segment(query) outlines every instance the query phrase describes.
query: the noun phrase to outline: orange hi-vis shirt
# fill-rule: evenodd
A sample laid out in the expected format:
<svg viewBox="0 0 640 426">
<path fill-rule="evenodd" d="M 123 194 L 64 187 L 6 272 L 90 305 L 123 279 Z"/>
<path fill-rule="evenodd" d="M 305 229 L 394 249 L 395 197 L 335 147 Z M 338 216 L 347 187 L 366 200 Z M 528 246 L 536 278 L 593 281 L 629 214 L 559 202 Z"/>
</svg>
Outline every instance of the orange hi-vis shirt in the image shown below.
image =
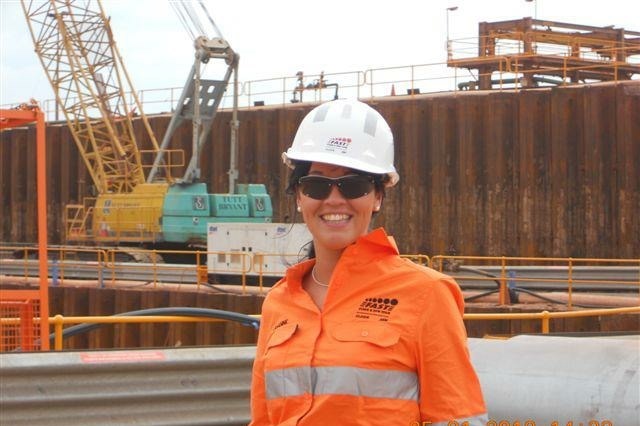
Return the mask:
<svg viewBox="0 0 640 426">
<path fill-rule="evenodd" d="M 334 270 L 321 312 L 302 287 L 302 279 L 314 264 L 314 260 L 305 261 L 290 268 L 283 279 L 272 288 L 264 302 L 253 375 L 251 401 L 252 426 L 283 425 L 323 426 L 328 425 L 407 426 L 433 424 L 445 425 L 454 420 L 461 426 L 485 425 L 487 417 L 479 382 L 470 361 L 462 315 L 464 306 L 461 290 L 452 278 L 399 257 L 397 248 L 382 229 L 377 229 L 346 248 Z"/>
</svg>

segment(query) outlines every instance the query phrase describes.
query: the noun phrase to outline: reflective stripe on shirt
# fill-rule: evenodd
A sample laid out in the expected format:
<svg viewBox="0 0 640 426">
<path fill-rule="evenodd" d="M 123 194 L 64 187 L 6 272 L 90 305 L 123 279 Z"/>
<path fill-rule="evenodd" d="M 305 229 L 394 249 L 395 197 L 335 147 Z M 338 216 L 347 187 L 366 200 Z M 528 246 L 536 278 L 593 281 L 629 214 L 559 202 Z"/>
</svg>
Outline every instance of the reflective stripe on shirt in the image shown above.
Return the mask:
<svg viewBox="0 0 640 426">
<path fill-rule="evenodd" d="M 305 394 L 322 395 L 333 394 L 395 399 L 418 401 L 418 382 L 417 375 L 413 372 L 389 370 L 376 370 L 353 367 L 296 367 L 266 372 L 265 378 L 266 395 L 267 399 L 297 396 Z"/>
<path fill-rule="evenodd" d="M 448 426 L 454 424 L 453 421 L 455 424 L 467 426 L 486 426 L 488 419 L 488 415 L 485 413 L 480 415 L 470 417 L 454 419 L 448 421 L 432 423 L 429 423 L 430 426 Z"/>
</svg>

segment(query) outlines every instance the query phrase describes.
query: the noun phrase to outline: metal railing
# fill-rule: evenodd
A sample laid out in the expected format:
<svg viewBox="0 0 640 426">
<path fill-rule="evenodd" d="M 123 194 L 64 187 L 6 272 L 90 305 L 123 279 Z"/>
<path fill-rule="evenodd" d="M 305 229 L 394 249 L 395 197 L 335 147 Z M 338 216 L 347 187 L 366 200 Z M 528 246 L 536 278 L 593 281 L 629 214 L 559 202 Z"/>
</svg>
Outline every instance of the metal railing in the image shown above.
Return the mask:
<svg viewBox="0 0 640 426">
<path fill-rule="evenodd" d="M 65 325 L 78 324 L 141 324 L 158 323 L 213 322 L 230 321 L 225 319 L 193 316 L 170 316 L 166 315 L 140 316 L 125 315 L 121 316 L 70 316 L 57 315 L 49 318 L 49 324 L 53 327 L 54 339 L 53 349 L 58 351 L 63 349 L 63 334 Z M 498 321 L 515 320 L 539 320 L 541 324 L 541 334 L 550 334 L 550 321 L 557 319 L 593 317 L 635 314 L 640 314 L 640 306 L 619 308 L 597 309 L 574 311 L 551 312 L 546 310 L 540 312 L 524 313 L 464 313 L 463 319 L 469 321 L 485 321 L 494 320 Z M 2 318 L 3 324 L 14 324 L 20 320 L 13 318 Z M 260 319 L 260 315 L 248 315 L 253 318 Z M 34 321 L 40 321 L 36 317 Z"/>
<path fill-rule="evenodd" d="M 243 108 L 254 108 L 266 105 L 283 106 L 293 106 L 300 102 L 317 102 L 333 99 L 337 84 L 339 97 L 372 98 L 394 95 L 407 95 L 462 90 L 473 86 L 481 77 L 479 73 L 452 67 L 456 62 L 478 56 L 478 47 L 483 40 L 476 37 L 450 40 L 447 50 L 449 61 L 378 68 L 343 72 L 325 73 L 279 77 L 241 82 L 239 86 L 239 106 Z M 574 72 L 607 67 L 640 64 L 640 55 L 633 54 L 637 47 L 613 43 L 602 49 L 582 48 L 578 37 L 572 47 L 549 43 L 533 42 L 533 51 L 526 52 L 522 41 L 501 39 L 494 45 L 495 55 L 476 58 L 480 60 L 502 61 L 497 80 L 505 82 L 497 90 L 518 88 L 517 78 L 518 60 L 533 55 L 542 55 L 564 59 L 563 65 L 554 70 L 566 77 Z M 147 114 L 173 113 L 182 87 L 166 87 L 141 90 L 126 94 L 131 104 L 138 98 Z M 61 120 L 55 99 L 41 101 L 41 107 L 48 122 Z M 220 109 L 231 109 L 233 102 L 233 93 L 230 89 L 223 97 Z M 577 58 L 593 63 L 573 67 L 567 60 Z M 627 62 L 611 60 L 621 55 L 626 56 Z M 2 106 L 8 108 L 16 107 L 17 103 Z M 565 77 L 561 84 L 569 84 Z M 515 79 L 517 84 L 506 84 Z M 301 100 L 294 95 L 299 93 Z"/>
<path fill-rule="evenodd" d="M 567 305 L 570 310 L 573 304 L 572 298 L 575 284 L 600 284 L 609 285 L 620 284 L 636 287 L 640 292 L 640 259 L 561 258 L 524 257 L 458 256 L 437 255 L 432 257 L 430 267 L 439 271 L 454 272 L 456 280 L 461 281 L 467 280 L 476 281 L 491 281 L 499 283 L 499 304 L 509 304 L 509 284 L 534 282 L 567 284 L 568 300 Z M 621 280 L 605 278 L 586 278 L 576 275 L 577 268 L 586 264 L 590 265 L 626 267 L 631 267 L 630 272 L 636 278 L 631 280 Z M 514 272 L 519 270 L 523 272 L 522 265 L 534 265 L 552 268 L 560 277 L 519 277 Z M 469 268 L 464 265 L 470 261 L 474 263 Z M 483 276 L 478 276 L 479 272 Z"/>
<path fill-rule="evenodd" d="M 248 277 L 255 277 L 260 292 L 264 292 L 264 279 L 283 276 L 287 266 L 301 261 L 299 254 L 283 254 L 213 251 L 122 249 L 102 249 L 86 247 L 53 247 L 49 248 L 49 274 L 53 285 L 63 284 L 67 279 L 96 279 L 98 287 L 115 286 L 121 281 L 136 281 L 155 288 L 162 284 L 172 283 L 194 285 L 197 290 L 208 282 L 210 274 L 231 277 L 230 281 L 240 282 L 243 294 L 247 293 Z M 529 257 L 456 256 L 436 255 L 431 257 L 420 254 L 404 254 L 403 257 L 453 276 L 463 288 L 493 288 L 497 290 L 500 304 L 512 303 L 509 293 L 528 286 L 546 289 L 559 288 L 567 293 L 567 306 L 571 309 L 574 305 L 573 296 L 576 289 L 589 289 L 589 286 L 611 290 L 640 291 L 640 259 L 557 258 Z M 38 275 L 37 262 L 32 259 L 36 251 L 33 247 L 0 245 L 0 269 L 5 274 L 26 278 Z M 163 259 L 177 256 L 189 257 L 190 264 L 164 263 Z M 210 261 L 209 257 L 217 259 L 226 259 L 223 263 Z"/>
</svg>

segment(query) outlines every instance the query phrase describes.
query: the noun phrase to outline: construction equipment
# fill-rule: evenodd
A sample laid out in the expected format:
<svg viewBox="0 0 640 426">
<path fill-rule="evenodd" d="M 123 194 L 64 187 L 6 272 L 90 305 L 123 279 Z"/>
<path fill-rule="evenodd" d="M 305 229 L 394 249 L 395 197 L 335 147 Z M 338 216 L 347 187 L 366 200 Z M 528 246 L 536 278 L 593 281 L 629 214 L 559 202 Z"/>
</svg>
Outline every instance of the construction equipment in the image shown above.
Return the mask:
<svg viewBox="0 0 640 426">
<path fill-rule="evenodd" d="M 98 197 L 85 199 L 82 204 L 65 206 L 66 237 L 68 241 L 107 244 L 133 243 L 153 246 L 160 243 L 207 244 L 207 222 L 270 222 L 272 214 L 271 200 L 263 184 L 236 184 L 237 84 L 238 56 L 221 36 L 208 38 L 200 21 L 194 33 L 196 56 L 167 133 L 159 145 L 134 89 L 114 40 L 110 24 L 100 1 L 50 0 L 46 2 L 22 0 L 22 5 L 37 53 L 55 94 L 58 106 L 64 115 L 74 140 L 88 169 Z M 206 184 L 200 182 L 199 155 L 208 138 L 211 125 L 233 73 L 235 79 L 229 194 L 208 194 Z M 191 160 L 185 165 L 183 151 L 168 149 L 173 133 L 186 118 L 193 121 L 193 146 Z M 211 60 L 222 60 L 228 65 L 223 78 L 215 80 L 201 79 L 201 66 Z M 193 6 L 184 2 L 181 13 L 196 22 Z M 134 132 L 134 117 L 142 122 L 143 131 L 141 135 Z M 219 34 L 204 5 L 199 3 L 210 23 Z M 181 179 L 174 176 L 184 169 Z"/>
<path fill-rule="evenodd" d="M 479 35 L 478 56 L 469 58 L 466 47 L 463 52 L 452 48 L 452 41 L 448 41 L 447 63 L 449 67 L 477 70 L 477 81 L 465 82 L 458 86 L 462 90 L 485 90 L 506 85 L 511 85 L 529 88 L 541 85 L 553 86 L 581 82 L 630 80 L 640 73 L 640 66 L 632 58 L 640 54 L 640 32 L 611 27 L 598 27 L 527 18 L 516 20 L 479 23 Z M 492 78 L 496 72 L 500 78 Z"/>
</svg>

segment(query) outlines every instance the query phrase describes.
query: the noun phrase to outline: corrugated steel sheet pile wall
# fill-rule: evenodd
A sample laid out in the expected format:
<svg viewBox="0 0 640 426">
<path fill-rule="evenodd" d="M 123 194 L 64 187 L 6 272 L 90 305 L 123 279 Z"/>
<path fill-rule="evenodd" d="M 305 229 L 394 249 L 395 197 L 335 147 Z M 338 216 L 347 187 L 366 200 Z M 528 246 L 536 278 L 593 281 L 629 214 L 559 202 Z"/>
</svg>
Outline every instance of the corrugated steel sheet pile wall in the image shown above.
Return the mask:
<svg viewBox="0 0 640 426">
<path fill-rule="evenodd" d="M 488 91 L 377 98 L 370 103 L 390 121 L 397 143 L 396 163 L 402 178 L 399 186 L 390 190 L 377 224 L 385 226 L 396 238 L 403 253 L 445 254 L 454 251 L 462 255 L 552 256 L 627 258 L 640 256 L 640 82 L 634 81 L 625 83 L 589 85 L 510 92 Z M 272 197 L 279 222 L 294 213 L 291 200 L 284 194 L 287 174 L 279 155 L 289 144 L 301 119 L 314 105 L 297 104 L 284 107 L 263 107 L 240 111 L 240 182 L 265 183 Z M 6 242 L 36 242 L 35 144 L 34 129 L 15 129 L 1 134 L 0 151 L 1 177 L 0 204 L 2 208 L 0 240 Z M 89 194 L 90 181 L 65 124 L 48 126 L 48 199 L 50 215 L 49 235 L 51 243 L 61 243 L 63 206 Z M 203 174 L 213 191 L 226 192 L 229 155 L 229 110 L 218 113 L 212 133 L 213 142 L 203 153 Z M 176 142 L 188 151 L 191 143 L 190 127 L 185 125 L 176 135 Z M 163 135 L 169 116 L 151 118 L 156 135 Z"/>
</svg>

